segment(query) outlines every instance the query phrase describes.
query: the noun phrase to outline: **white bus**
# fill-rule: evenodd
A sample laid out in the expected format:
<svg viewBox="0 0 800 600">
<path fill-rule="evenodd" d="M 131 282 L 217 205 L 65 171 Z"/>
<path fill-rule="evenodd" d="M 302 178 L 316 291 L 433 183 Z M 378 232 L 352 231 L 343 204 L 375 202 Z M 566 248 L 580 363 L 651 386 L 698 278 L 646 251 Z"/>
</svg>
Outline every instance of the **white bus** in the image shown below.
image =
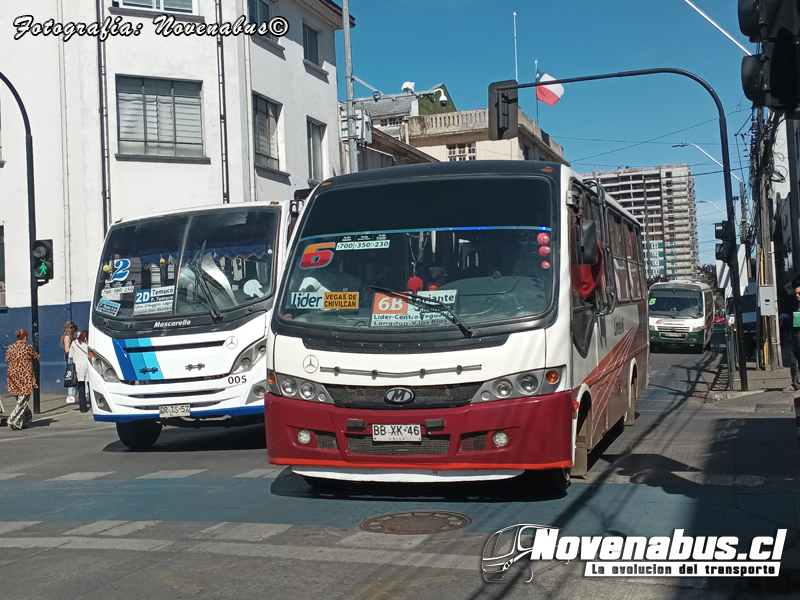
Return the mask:
<svg viewBox="0 0 800 600">
<path fill-rule="evenodd" d="M 200 426 L 199 420 L 230 418 L 219 424 L 244 424 L 263 420 L 263 403 L 266 384 L 266 332 L 279 272 L 292 226 L 297 217 L 297 202 L 261 202 L 176 211 L 117 222 L 108 231 L 97 277 L 90 322 L 90 394 L 95 421 L 115 422 L 120 440 L 129 448 L 145 449 L 157 441 L 163 425 Z"/>
<path fill-rule="evenodd" d="M 331 480 L 411 482 L 491 480 L 514 477 L 526 471 L 546 471 L 553 486 L 564 490 L 572 474 L 586 474 L 587 454 L 616 423 L 633 422 L 635 397 L 647 383 L 647 315 L 640 227 L 635 219 L 593 182 L 582 182 L 576 173 L 557 163 L 518 161 L 471 161 L 397 167 L 337 177 L 322 183 L 309 199 L 289 252 L 272 319 L 265 413 L 269 462 L 288 466 L 315 485 Z"/>
<path fill-rule="evenodd" d="M 714 301 L 713 292 L 707 284 L 699 282 L 673 281 L 674 282 L 657 283 L 652 286 L 649 293 L 649 334 L 651 351 L 666 346 L 680 346 L 693 348 L 701 352 L 710 344 L 714 326 Z"/>
</svg>

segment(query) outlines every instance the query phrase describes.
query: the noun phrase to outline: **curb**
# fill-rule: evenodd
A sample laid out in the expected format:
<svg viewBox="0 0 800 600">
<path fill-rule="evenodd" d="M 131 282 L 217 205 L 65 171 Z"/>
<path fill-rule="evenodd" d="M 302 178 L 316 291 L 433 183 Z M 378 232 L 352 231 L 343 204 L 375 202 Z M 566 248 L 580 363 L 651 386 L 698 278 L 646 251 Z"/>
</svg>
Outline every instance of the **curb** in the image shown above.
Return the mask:
<svg viewBox="0 0 800 600">
<path fill-rule="evenodd" d="M 750 390 L 748 391 L 721 391 L 717 392 L 713 391 L 708 392 L 705 402 L 708 403 L 714 403 L 726 400 L 752 395 L 763 392 L 763 390 Z"/>
</svg>

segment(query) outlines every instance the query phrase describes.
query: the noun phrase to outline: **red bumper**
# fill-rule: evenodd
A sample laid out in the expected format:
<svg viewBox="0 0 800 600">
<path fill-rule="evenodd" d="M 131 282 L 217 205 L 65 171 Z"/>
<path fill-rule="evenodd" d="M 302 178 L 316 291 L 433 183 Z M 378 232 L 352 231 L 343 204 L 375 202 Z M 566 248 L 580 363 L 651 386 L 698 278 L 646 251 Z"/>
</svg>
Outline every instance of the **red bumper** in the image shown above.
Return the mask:
<svg viewBox="0 0 800 600">
<path fill-rule="evenodd" d="M 453 470 L 458 469 L 523 469 L 530 470 L 572 466 L 572 435 L 573 401 L 570 391 L 545 396 L 482 403 L 456 408 L 412 410 L 375 410 L 349 409 L 266 394 L 265 407 L 267 443 L 269 462 L 278 465 L 292 465 L 369 468 Z M 428 449 L 425 454 L 405 454 L 419 451 L 410 444 L 400 444 L 390 453 L 371 442 L 372 424 L 421 424 Z M 498 429 L 508 434 L 509 442 L 505 447 L 496 447 L 491 438 Z M 304 445 L 296 437 L 300 428 L 313 432 L 311 442 Z M 348 429 L 347 419 L 363 419 L 366 423 L 366 428 Z M 444 419 L 445 426 L 426 430 L 425 421 L 432 419 Z M 482 445 L 480 439 L 482 433 L 486 434 Z"/>
</svg>

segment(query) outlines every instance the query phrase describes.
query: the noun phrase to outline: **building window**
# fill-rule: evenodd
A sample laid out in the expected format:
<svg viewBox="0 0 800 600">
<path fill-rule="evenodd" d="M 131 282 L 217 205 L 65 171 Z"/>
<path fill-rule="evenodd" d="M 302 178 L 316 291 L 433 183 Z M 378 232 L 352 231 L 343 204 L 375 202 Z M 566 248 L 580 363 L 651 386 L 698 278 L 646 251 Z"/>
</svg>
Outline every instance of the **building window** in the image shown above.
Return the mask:
<svg viewBox="0 0 800 600">
<path fill-rule="evenodd" d="M 202 130 L 201 83 L 158 79 L 127 77 L 117 77 L 118 131 L 120 154 L 198 157 L 204 156 Z"/>
<path fill-rule="evenodd" d="M 322 181 L 323 177 L 322 143 L 324 138 L 325 126 L 314 121 L 308 120 L 307 125 L 308 150 L 309 172 L 309 181 L 316 183 Z"/>
<path fill-rule="evenodd" d="M 402 121 L 402 117 L 391 117 L 387 118 L 380 119 L 380 126 L 386 127 L 387 126 L 397 126 L 401 125 Z"/>
<path fill-rule="evenodd" d="M 273 8 L 273 3 L 268 0 L 248 0 L 248 14 L 250 23 L 260 24 L 263 22 L 267 22 L 272 18 Z M 262 36 L 263 37 L 272 40 L 273 36 L 268 33 Z"/>
<path fill-rule="evenodd" d="M 277 132 L 277 123 L 280 110 L 279 106 L 259 96 L 254 95 L 253 102 L 254 142 L 255 162 L 257 166 L 279 169 L 279 162 Z"/>
<path fill-rule="evenodd" d="M 303 37 L 304 59 L 320 67 L 319 48 L 319 44 L 318 40 L 319 36 L 319 32 L 318 32 L 307 25 L 303 23 Z"/>
<path fill-rule="evenodd" d="M 173 12 L 189 14 L 197 14 L 197 0 L 119 0 L 119 4 L 123 7 L 127 8 L 144 9 L 165 12 Z"/>
<path fill-rule="evenodd" d="M 448 161 L 452 162 L 457 161 L 476 160 L 476 143 L 453 144 L 447 144 L 448 157 Z"/>
<path fill-rule="evenodd" d="M 0 225 L 0 306 L 6 306 L 5 289 L 5 268 L 4 245 L 4 227 Z"/>
</svg>

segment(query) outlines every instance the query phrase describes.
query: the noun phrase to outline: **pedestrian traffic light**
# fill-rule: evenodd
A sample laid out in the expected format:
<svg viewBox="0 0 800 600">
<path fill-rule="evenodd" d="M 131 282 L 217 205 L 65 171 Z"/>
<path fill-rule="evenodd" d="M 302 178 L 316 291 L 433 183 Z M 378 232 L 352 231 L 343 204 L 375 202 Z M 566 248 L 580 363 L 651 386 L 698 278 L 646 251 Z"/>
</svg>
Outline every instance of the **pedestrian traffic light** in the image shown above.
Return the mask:
<svg viewBox="0 0 800 600">
<path fill-rule="evenodd" d="M 741 68 L 742 86 L 746 97 L 759 107 L 767 107 L 773 110 L 785 112 L 790 116 L 800 105 L 800 45 L 800 11 L 797 0 L 739 0 L 738 11 L 740 30 L 753 42 L 762 44 L 761 53 L 743 58 Z"/>
<path fill-rule="evenodd" d="M 50 281 L 53 277 L 53 245 L 52 240 L 36 240 L 32 246 L 31 250 L 33 275 L 41 285 Z"/>
<path fill-rule="evenodd" d="M 729 221 L 723 221 L 715 224 L 715 238 L 722 240 L 722 243 L 717 243 L 715 247 L 715 255 L 716 259 L 728 264 L 732 262 L 734 254 L 735 234 L 733 223 Z"/>
<path fill-rule="evenodd" d="M 518 136 L 518 91 L 516 87 L 519 83 L 514 79 L 489 84 L 488 116 L 489 140 L 512 139 Z M 513 89 L 501 89 L 513 85 Z"/>
</svg>

